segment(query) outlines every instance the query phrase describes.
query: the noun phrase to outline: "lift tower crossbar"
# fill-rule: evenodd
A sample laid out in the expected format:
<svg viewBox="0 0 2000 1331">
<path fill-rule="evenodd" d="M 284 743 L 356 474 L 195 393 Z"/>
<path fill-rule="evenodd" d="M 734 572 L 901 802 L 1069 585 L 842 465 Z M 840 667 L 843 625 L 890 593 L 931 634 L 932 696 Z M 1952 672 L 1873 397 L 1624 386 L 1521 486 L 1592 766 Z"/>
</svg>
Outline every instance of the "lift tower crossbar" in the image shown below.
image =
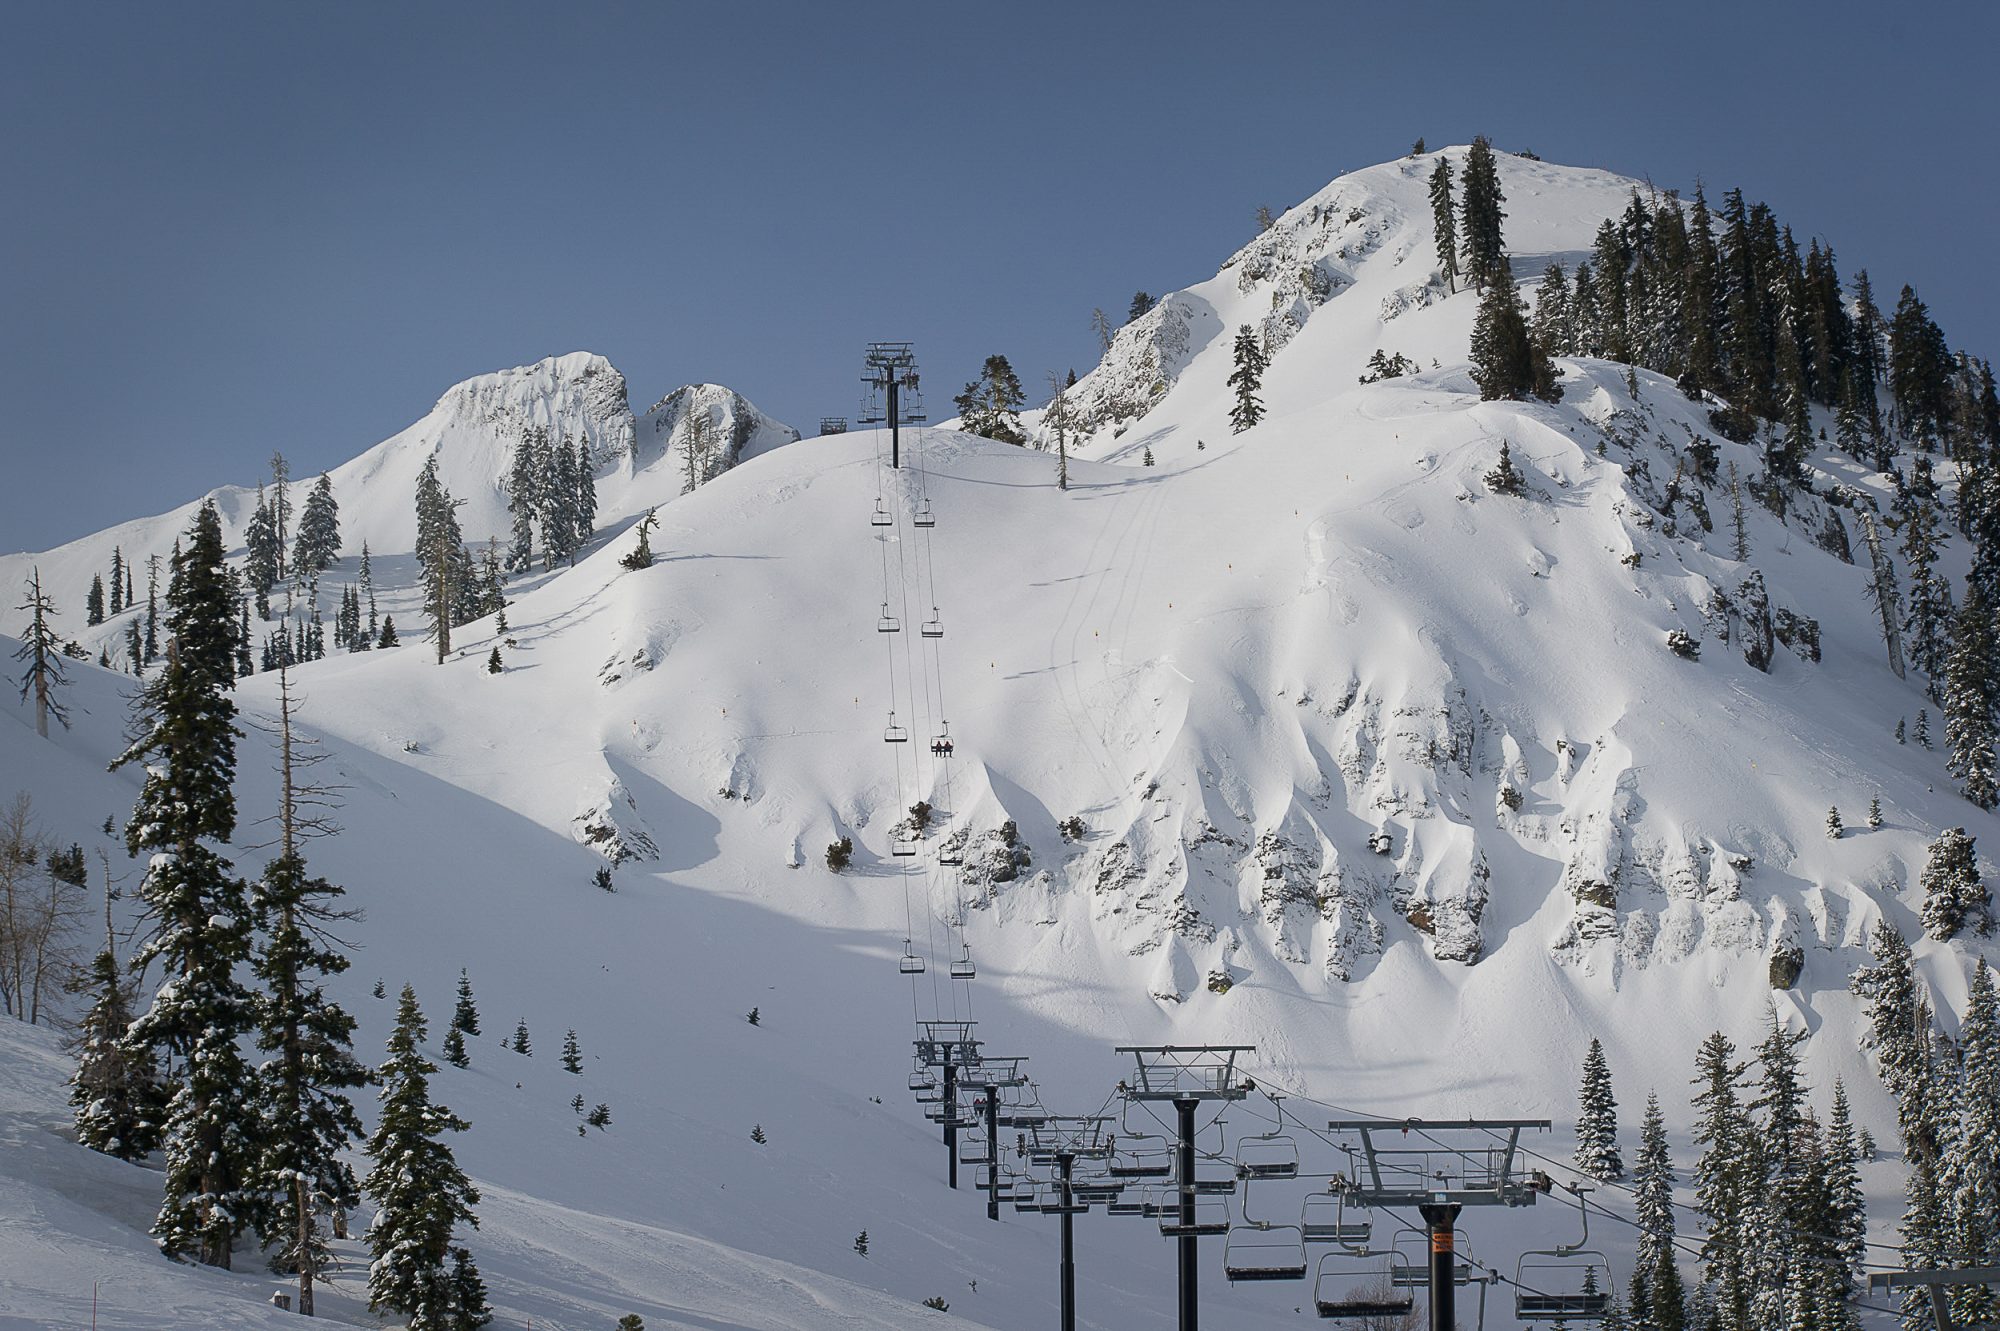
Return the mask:
<svg viewBox="0 0 2000 1331">
<path fill-rule="evenodd" d="M 1178 1331 L 1198 1331 L 1197 1280 L 1199 1231 L 1195 1211 L 1195 1112 L 1202 1103 L 1229 1103 L 1244 1100 L 1255 1088 L 1253 1081 L 1235 1075 L 1238 1056 L 1254 1053 L 1255 1046 L 1201 1046 L 1120 1046 L 1114 1052 L 1133 1056 L 1137 1065 L 1129 1080 L 1119 1082 L 1118 1093 L 1132 1102 L 1169 1102 L 1176 1108 L 1178 1131 L 1176 1182 L 1178 1201 L 1176 1221 L 1161 1228 L 1178 1240 Z"/>
</svg>

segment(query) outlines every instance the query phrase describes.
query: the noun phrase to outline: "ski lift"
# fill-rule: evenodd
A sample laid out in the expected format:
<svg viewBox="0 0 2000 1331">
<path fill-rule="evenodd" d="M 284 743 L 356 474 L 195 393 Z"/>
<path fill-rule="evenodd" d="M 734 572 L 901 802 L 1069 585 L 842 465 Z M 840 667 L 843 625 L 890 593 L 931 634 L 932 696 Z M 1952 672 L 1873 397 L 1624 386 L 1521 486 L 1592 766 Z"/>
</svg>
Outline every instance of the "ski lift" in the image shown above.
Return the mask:
<svg viewBox="0 0 2000 1331">
<path fill-rule="evenodd" d="M 954 745 L 949 732 L 949 722 L 941 722 L 941 731 L 933 739 L 931 743 L 931 750 L 934 755 L 941 756 L 950 756 L 954 750 Z"/>
<path fill-rule="evenodd" d="M 1302 1208 L 1301 1223 L 1305 1240 L 1309 1243 L 1332 1243 L 1351 1248 L 1365 1246 L 1372 1232 L 1372 1224 L 1369 1220 L 1346 1221 L 1344 1217 L 1344 1197 L 1338 1194 L 1316 1194 L 1305 1199 Z"/>
<path fill-rule="evenodd" d="M 1218 1178 L 1195 1178 L 1189 1185 L 1190 1191 L 1199 1196 L 1226 1196 L 1236 1194 L 1238 1181 L 1234 1174 Z"/>
<path fill-rule="evenodd" d="M 1612 1270 L 1604 1253 L 1585 1247 L 1588 1242 L 1588 1207 L 1584 1188 L 1573 1185 L 1568 1188 L 1578 1199 L 1583 1231 L 1575 1244 L 1559 1244 L 1554 1249 L 1525 1251 L 1519 1259 L 1515 1280 L 1517 1320 L 1559 1322 L 1601 1320 L 1608 1309 Z"/>
<path fill-rule="evenodd" d="M 913 1094 L 937 1089 L 936 1079 L 927 1068 L 920 1067 L 913 1070 L 910 1074 L 908 1084 L 909 1089 Z"/>
<path fill-rule="evenodd" d="M 899 961 L 898 969 L 900 974 L 913 975 L 922 974 L 926 970 L 924 959 L 914 953 L 912 940 L 906 938 L 904 952 Z"/>
<path fill-rule="evenodd" d="M 894 525 L 894 518 L 887 510 L 882 500 L 878 498 L 874 511 L 870 519 L 870 525 L 874 527 L 890 527 Z"/>
<path fill-rule="evenodd" d="M 935 516 L 929 501 L 926 497 L 920 500 L 918 508 L 912 518 L 912 526 L 918 528 L 933 528 L 936 524 Z"/>
<path fill-rule="evenodd" d="M 941 849 L 937 858 L 939 865 L 949 867 L 956 867 L 963 865 L 963 856 L 961 851 L 948 849 Z"/>
<path fill-rule="evenodd" d="M 1296 1179 L 1299 1168 L 1299 1151 L 1294 1137 L 1275 1131 L 1271 1133 L 1244 1136 L 1239 1139 L 1235 1162 L 1237 1176 L 1244 1179 Z"/>
<path fill-rule="evenodd" d="M 1399 1292 L 1390 1279 L 1390 1260 L 1386 1254 L 1378 1257 L 1330 1253 L 1321 1257 L 1315 1273 L 1314 1304 L 1318 1316 L 1325 1319 L 1385 1319 L 1401 1317 L 1413 1311 L 1414 1297 L 1406 1292 Z"/>
<path fill-rule="evenodd" d="M 1295 1225 L 1258 1225 L 1231 1227 L 1225 1241 L 1223 1265 L 1226 1277 L 1231 1281 L 1271 1281 L 1303 1279 L 1308 1268 L 1302 1229 Z"/>
<path fill-rule="evenodd" d="M 1131 1144 L 1113 1156 L 1107 1167 L 1107 1173 L 1119 1178 L 1162 1178 L 1170 1176 L 1174 1169 L 1172 1150 L 1163 1136 L 1138 1133 L 1127 1133 L 1124 1140 Z"/>
<path fill-rule="evenodd" d="M 889 714 L 889 721 L 884 733 L 884 740 L 888 743 L 907 743 L 909 739 L 908 730 L 896 723 L 894 711 Z"/>
<path fill-rule="evenodd" d="M 1194 1237 L 1227 1235 L 1231 1227 L 1227 1203 L 1220 1200 L 1205 1200 L 1197 1198 L 1194 1203 L 1193 1224 L 1181 1224 L 1178 1205 L 1172 1200 L 1164 1202 L 1160 1214 L 1159 1232 L 1166 1237 Z"/>
<path fill-rule="evenodd" d="M 920 625 L 920 633 L 922 637 L 929 639 L 940 639 L 945 635 L 938 608 L 934 606 L 931 618 Z"/>
<path fill-rule="evenodd" d="M 960 1163 L 967 1165 L 979 1166 L 993 1164 L 993 1156 L 989 1143 L 983 1131 L 976 1128 L 968 1131 L 960 1140 Z"/>
<path fill-rule="evenodd" d="M 957 980 L 970 980 L 976 978 L 976 967 L 969 954 L 969 944 L 962 944 L 961 955 L 949 963 L 948 972 L 949 978 Z"/>
<path fill-rule="evenodd" d="M 878 633 L 900 633 L 900 621 L 890 613 L 888 604 L 885 600 L 882 604 L 881 614 L 878 619 L 877 628 Z"/>
</svg>

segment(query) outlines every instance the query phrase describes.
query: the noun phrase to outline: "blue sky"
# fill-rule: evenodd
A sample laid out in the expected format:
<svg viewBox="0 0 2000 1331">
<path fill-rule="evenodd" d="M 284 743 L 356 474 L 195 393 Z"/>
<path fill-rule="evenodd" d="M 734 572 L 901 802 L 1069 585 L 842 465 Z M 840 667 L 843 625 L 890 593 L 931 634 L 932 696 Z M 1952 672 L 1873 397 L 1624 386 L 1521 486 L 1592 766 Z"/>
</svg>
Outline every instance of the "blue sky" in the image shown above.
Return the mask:
<svg viewBox="0 0 2000 1331">
<path fill-rule="evenodd" d="M 0 351 L 1 549 L 40 548 L 257 474 L 276 447 L 304 474 L 335 464 L 412 421 L 457 379 L 580 347 L 604 353 L 627 374 L 637 408 L 687 380 L 723 381 L 794 425 L 853 411 L 863 343 L 912 338 L 939 401 L 998 350 L 1035 386 L 1048 370 L 1091 364 L 1090 312 L 1203 279 L 1251 233 L 1256 206 L 1292 203 L 1345 169 L 1480 133 L 1549 158 L 1767 199 L 1798 232 L 1830 238 L 1847 274 L 1865 265 L 1886 297 L 1914 283 L 1957 346 L 2000 355 L 2000 263 L 1993 257 L 1996 7 L 1856 4 L 1367 4 L 997 3 L 461 4 L 13 5 L 0 55 Z"/>
</svg>

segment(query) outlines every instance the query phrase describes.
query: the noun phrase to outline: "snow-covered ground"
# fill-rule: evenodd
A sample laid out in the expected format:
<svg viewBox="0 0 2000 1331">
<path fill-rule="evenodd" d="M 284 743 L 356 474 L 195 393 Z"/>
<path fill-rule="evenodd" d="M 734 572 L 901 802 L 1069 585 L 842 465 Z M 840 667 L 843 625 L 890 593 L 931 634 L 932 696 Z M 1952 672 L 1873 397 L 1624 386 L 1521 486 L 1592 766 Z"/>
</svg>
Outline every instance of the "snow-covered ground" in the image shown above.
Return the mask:
<svg viewBox="0 0 2000 1331">
<path fill-rule="evenodd" d="M 344 834 L 309 851 L 367 912 L 342 993 L 379 1051 L 397 987 L 414 982 L 439 1033 L 460 967 L 470 970 L 486 1024 L 471 1069 L 440 1074 L 438 1096 L 475 1123 L 459 1150 L 487 1197 L 473 1247 L 507 1325 L 594 1328 L 635 1310 L 654 1328 L 949 1325 L 917 1301 L 938 1294 L 972 1324 L 1026 1328 L 1053 1320 L 1055 1219 L 983 1209 L 942 1186 L 943 1150 L 904 1090 L 915 1017 L 975 1017 L 992 1053 L 1025 1054 L 1049 1108 L 1096 1112 L 1125 1071 L 1114 1044 L 1254 1044 L 1245 1069 L 1310 1124 L 1335 1112 L 1553 1117 L 1534 1150 L 1565 1159 L 1582 1047 L 1603 1038 L 1630 1133 L 1650 1087 L 1682 1130 L 1695 1045 L 1714 1028 L 1751 1045 L 1769 1017 L 1806 1029 L 1818 1104 L 1842 1076 L 1878 1140 L 1894 1136 L 1845 985 L 1878 918 L 1917 934 L 1912 879 L 1938 829 L 1961 824 L 1990 848 L 2000 824 L 1953 794 L 1941 753 L 1892 738 L 1925 699 L 1888 671 L 1859 568 L 1821 547 L 1830 514 L 1859 551 L 1852 511 L 1805 498 L 1786 525 L 1751 501 L 1748 561 L 1731 559 L 1727 488 L 1686 478 L 1672 513 L 1664 490 L 1707 414 L 1656 376 L 1572 361 L 1560 406 L 1480 403 L 1463 365 L 1475 297 L 1436 288 L 1425 182 L 1436 153 L 1344 176 L 1119 338 L 1077 395 L 1097 423 L 1060 492 L 1054 455 L 935 430 L 907 440 L 911 466 L 885 476 L 878 433 L 784 442 L 763 424 L 738 465 L 691 494 L 606 363 L 577 355 L 461 385 L 427 420 L 333 474 L 351 557 L 365 536 L 408 646 L 315 662 L 296 676 L 345 798 Z M 273 1280 L 169 1267 L 144 1239 L 151 1176 L 62 1142 L 61 1057 L 39 1032 L 1 1029 L 0 1322 L 83 1325 L 94 1280 L 114 1325 L 254 1324 Z M 606 471 L 603 533 L 574 568 L 516 584 L 506 637 L 474 623 L 437 666 L 406 609 L 413 476 L 434 448 L 475 538 L 503 530 L 507 433 L 521 416 L 587 433 Z M 10 691 L 0 715 L 0 795 L 27 787 L 54 835 L 95 849 L 136 784 L 102 768 L 119 746 L 126 677 L 78 665 L 76 730 L 41 743 Z M 1523 277 L 1585 247 L 1633 181 L 1503 156 L 1509 239 Z M 1171 1249 L 1147 1220 L 1081 1219 L 1085 1326 L 1170 1326 Z M 110 551 L 165 553 L 186 510 L 0 564 L 5 579 L 38 560 L 70 618 Z M 1225 1284 L 1210 1241 L 1202 1301 L 1219 1326 L 1297 1325 L 1308 1287 Z M 1265 381 L 1266 423 L 1240 436 L 1227 427 L 1229 339 L 1249 322 L 1281 344 Z M 1575 1215 L 1551 1205 L 1465 1221 L 1476 1255 L 1508 1271 L 1521 1249 L 1570 1236 Z M 244 847 L 271 806 L 264 675 L 242 684 Z M 1766 673 L 1745 662 L 1757 574 L 1774 610 L 1817 621 L 1820 660 L 1779 643 Z M 1970 947 L 1917 946 L 1946 1022 L 1962 1003 Z M 941 818 L 914 860 L 891 856 L 891 828 L 921 795 Z M 654 568 L 621 569 L 637 514 L 658 503 Z M 1355 383 L 1377 346 L 1425 367 L 1407 380 Z M 1525 499 L 1485 489 L 1503 439 L 1529 482 Z M 1877 1234 L 1889 1232 L 1895 1165 L 1871 1166 Z M 1225 1152 L 1262 1125 L 1253 1102 L 1204 1143 Z M 574 1094 L 612 1106 L 610 1129 L 577 1135 Z M 1830 456 L 1819 478 L 1866 491 L 1881 479 Z M 980 970 L 970 985 L 942 978 L 963 937 Z M 553 1060 L 569 1027 L 587 1054 L 580 1079 Z M 914 984 L 896 976 L 906 936 L 932 965 Z M 533 1059 L 500 1048 L 518 1019 L 534 1034 Z M 607 849 L 621 849 L 612 895 L 591 885 Z M 854 865 L 830 874 L 824 848 L 850 835 Z M 1666 651 L 1674 628 L 1702 640 L 1696 661 Z M 950 722 L 949 775 L 923 741 Z M 1721 464 L 1756 471 L 1750 449 L 1720 442 Z M 940 864 L 938 846 L 965 834 L 963 869 Z M 891 707 L 918 743 L 882 743 Z M 1336 1166 L 1332 1149 L 1300 1131 L 1317 1170 Z M 1795 951 L 1803 968 L 1785 989 L 1770 977 Z M 1631 1230 L 1591 1231 L 1618 1258 Z M 885 599 L 906 632 L 875 632 Z M 1851 830 L 1826 839 L 1829 804 Z"/>
</svg>

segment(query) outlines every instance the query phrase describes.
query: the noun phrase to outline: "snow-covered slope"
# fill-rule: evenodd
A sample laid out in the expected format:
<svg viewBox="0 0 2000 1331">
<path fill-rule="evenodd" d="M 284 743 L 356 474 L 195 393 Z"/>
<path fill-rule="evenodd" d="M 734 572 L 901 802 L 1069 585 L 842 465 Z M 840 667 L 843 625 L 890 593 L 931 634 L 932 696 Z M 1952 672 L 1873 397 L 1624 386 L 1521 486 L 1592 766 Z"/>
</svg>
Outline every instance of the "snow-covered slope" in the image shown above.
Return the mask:
<svg viewBox="0 0 2000 1331">
<path fill-rule="evenodd" d="M 1653 1086 L 1681 1126 L 1694 1046 L 1713 1028 L 1753 1042 L 1770 1013 L 1807 1030 L 1819 1104 L 1838 1074 L 1883 1142 L 1893 1120 L 1857 1045 L 1859 1012 L 1845 985 L 1878 918 L 1917 935 L 1912 877 L 1939 828 L 1961 824 L 1991 848 L 2000 823 L 1953 795 L 1940 753 L 1892 738 L 1926 701 L 1887 669 L 1859 570 L 1838 553 L 1880 480 L 1828 455 L 1784 521 L 1750 502 L 1746 560 L 1731 558 L 1729 468 L 1758 469 L 1750 449 L 1718 440 L 1714 476 L 1691 465 L 1707 414 L 1658 377 L 1590 361 L 1567 363 L 1560 406 L 1479 402 L 1463 366 L 1474 297 L 1435 288 L 1423 157 L 1345 176 L 1288 214 L 1223 269 L 1126 330 L 1078 394 L 1102 420 L 1058 491 L 1054 456 L 935 430 L 908 440 L 910 467 L 885 476 L 881 436 L 858 432 L 770 450 L 747 439 L 741 465 L 660 511 L 652 569 L 621 568 L 645 485 L 576 568 L 518 587 L 506 638 L 471 624 L 441 667 L 420 647 L 331 658 L 300 670 L 308 712 L 347 788 L 346 833 L 312 852 L 368 912 L 345 993 L 376 1045 L 388 1020 L 369 983 L 413 981 L 434 1017 L 469 966 L 490 1026 L 471 1071 L 441 1076 L 439 1095 L 477 1123 L 464 1148 L 495 1217 L 476 1248 L 509 1312 L 579 1328 L 630 1302 L 654 1326 L 813 1325 L 787 1298 L 810 1287 L 827 1325 L 929 1325 L 926 1295 L 987 1326 L 1040 1326 L 1051 1316 L 1053 1221 L 1011 1214 L 998 1226 L 940 1184 L 941 1150 L 903 1091 L 913 1015 L 976 1016 L 991 1049 L 1026 1054 L 1052 1109 L 1095 1111 L 1123 1072 L 1114 1043 L 1254 1043 L 1257 1080 L 1355 1109 L 1401 1115 L 1546 1114 L 1566 1125 L 1583 1044 L 1602 1037 L 1628 1114 Z M 90 717 L 52 746 L 0 711 L 0 788 L 39 787 L 66 842 L 130 803 L 130 778 L 95 772 L 116 744 L 116 677 L 80 666 Z M 1632 181 L 1503 156 L 1516 270 L 1583 249 Z M 1085 1325 L 1169 1326 L 1168 1250 L 1147 1224 L 1086 1219 Z M 1265 381 L 1266 423 L 1238 436 L 1227 428 L 1228 333 L 1266 319 L 1278 351 Z M 575 1137 L 571 1077 L 496 1045 L 518 1017 L 547 1049 L 574 1026 L 591 1058 L 581 1093 L 613 1105 L 612 1131 Z M 1298 1285 L 1226 1287 L 1212 1267 L 1203 1302 L 1232 1326 L 1296 1325 Z M 1468 1225 L 1487 1262 L 1563 1235 L 1549 1207 Z M 1926 979 L 1950 1021 L 1976 940 L 1917 945 Z M 915 860 L 893 857 L 891 828 L 920 796 L 940 818 Z M 1376 346 L 1415 358 L 1420 374 L 1363 388 L 1354 380 Z M 242 766 L 246 819 L 271 807 L 260 738 Z M 1507 441 L 1527 495 L 1496 496 L 1480 481 Z M 737 1282 L 745 1253 L 793 1264 L 769 1291 Z M 646 449 L 665 402 L 638 428 L 637 476 L 681 479 Z M 967 986 L 939 974 L 962 930 L 981 975 Z M 933 968 L 907 987 L 892 964 L 909 937 Z M 268 676 L 240 688 L 252 716 L 273 709 Z M 950 724 L 950 779 L 922 741 Z M 824 847 L 854 838 L 854 866 L 830 874 Z M 43 1047 L 16 1044 L 0 1060 L 52 1066 Z M 920 742 L 883 744 L 890 709 Z M 1701 642 L 1694 661 L 1666 649 L 1673 629 Z M 55 1308 L 56 1285 L 39 1283 L 20 1306 Z M 876 633 L 885 600 L 906 632 Z M 590 882 L 615 859 L 615 894 Z M 1851 829 L 1826 839 L 1828 804 Z"/>
</svg>

